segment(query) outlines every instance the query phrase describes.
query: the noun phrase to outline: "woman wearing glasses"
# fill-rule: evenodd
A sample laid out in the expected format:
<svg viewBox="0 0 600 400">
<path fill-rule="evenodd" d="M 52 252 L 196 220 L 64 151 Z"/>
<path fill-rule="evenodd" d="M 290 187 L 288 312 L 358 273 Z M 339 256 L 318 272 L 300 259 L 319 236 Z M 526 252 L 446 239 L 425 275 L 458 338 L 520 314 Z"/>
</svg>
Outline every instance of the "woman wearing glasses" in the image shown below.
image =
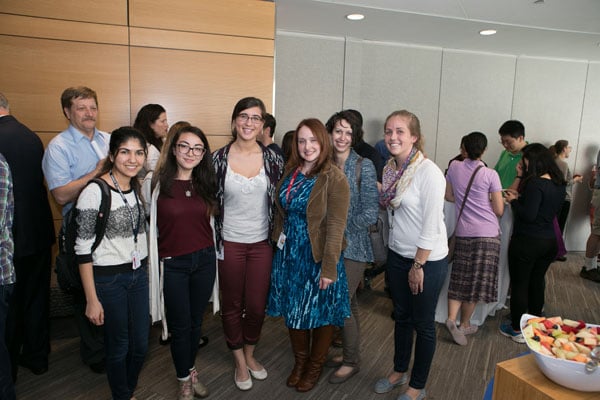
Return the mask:
<svg viewBox="0 0 600 400">
<path fill-rule="evenodd" d="M 255 140 L 262 130 L 266 110 L 262 100 L 252 97 L 242 98 L 235 106 L 231 117 L 232 139 L 230 143 L 212 154 L 218 185 L 217 197 L 220 209 L 215 223 L 219 264 L 219 282 L 222 299 L 222 318 L 227 345 L 232 351 L 235 364 L 234 381 L 239 390 L 249 390 L 252 386 L 252 378 L 263 381 L 268 376 L 264 366 L 254 358 L 254 349 L 259 339 L 264 317 L 270 278 L 273 248 L 269 239 L 273 226 L 273 209 L 276 185 L 282 175 L 283 161 L 280 156 Z"/>
<path fill-rule="evenodd" d="M 149 180 L 145 180 L 145 199 L 151 199 L 150 214 L 150 257 L 151 313 L 154 321 L 163 319 L 163 339 L 171 332 L 171 353 L 179 383 L 179 400 L 192 400 L 195 396 L 206 397 L 209 390 L 199 381 L 195 363 L 201 332 L 202 318 L 214 286 L 216 271 L 216 256 L 213 223 L 217 206 L 216 195 L 217 187 L 208 140 L 198 127 L 188 126 L 168 134 L 157 168 L 149 186 Z M 161 296 L 166 310 L 166 320 L 162 305 Z"/>
</svg>

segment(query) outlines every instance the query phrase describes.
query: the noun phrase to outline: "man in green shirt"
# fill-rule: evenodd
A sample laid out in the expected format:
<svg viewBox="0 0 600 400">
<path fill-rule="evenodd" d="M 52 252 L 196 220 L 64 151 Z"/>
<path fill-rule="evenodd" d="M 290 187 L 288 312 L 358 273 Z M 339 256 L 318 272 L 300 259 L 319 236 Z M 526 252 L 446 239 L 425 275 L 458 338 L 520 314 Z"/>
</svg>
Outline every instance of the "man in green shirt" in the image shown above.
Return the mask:
<svg viewBox="0 0 600 400">
<path fill-rule="evenodd" d="M 507 121 L 499 128 L 500 142 L 505 148 L 494 168 L 498 173 L 500 177 L 501 183 L 503 189 L 516 189 L 518 186 L 518 180 L 516 168 L 522 157 L 521 150 L 528 144 L 525 140 L 525 130 L 524 126 L 520 121 L 514 120 Z"/>
</svg>

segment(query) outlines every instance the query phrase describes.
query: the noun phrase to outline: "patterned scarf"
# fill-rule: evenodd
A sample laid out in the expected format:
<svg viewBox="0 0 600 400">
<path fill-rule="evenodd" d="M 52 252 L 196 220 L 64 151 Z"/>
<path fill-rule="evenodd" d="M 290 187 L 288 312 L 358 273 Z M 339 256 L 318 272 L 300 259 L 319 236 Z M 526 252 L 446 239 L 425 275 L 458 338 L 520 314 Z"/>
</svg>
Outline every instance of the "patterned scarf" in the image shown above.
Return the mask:
<svg viewBox="0 0 600 400">
<path fill-rule="evenodd" d="M 393 157 L 388 161 L 383 171 L 382 184 L 382 190 L 380 194 L 379 202 L 381 206 L 386 208 L 390 206 L 395 209 L 399 207 L 404 193 L 411 182 L 416 171 L 421 162 L 425 159 L 422 153 L 413 147 L 409 155 L 397 171 L 396 168 L 396 162 Z"/>
</svg>

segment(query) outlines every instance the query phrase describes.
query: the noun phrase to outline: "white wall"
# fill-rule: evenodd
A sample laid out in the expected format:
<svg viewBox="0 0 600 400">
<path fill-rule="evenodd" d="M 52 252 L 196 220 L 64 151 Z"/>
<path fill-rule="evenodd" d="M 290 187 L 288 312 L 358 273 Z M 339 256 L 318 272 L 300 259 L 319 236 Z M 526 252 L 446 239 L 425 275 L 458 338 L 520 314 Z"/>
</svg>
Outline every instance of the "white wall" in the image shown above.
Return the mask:
<svg viewBox="0 0 600 400">
<path fill-rule="evenodd" d="M 461 136 L 473 131 L 481 131 L 488 137 L 488 150 L 483 159 L 492 167 L 502 150 L 497 132 L 499 126 L 507 119 L 520 119 L 526 127 L 526 140 L 550 145 L 559 139 L 567 139 L 574 148 L 569 162 L 572 171 L 588 177 L 600 144 L 600 64 L 573 60 L 544 59 L 513 55 L 483 53 L 392 43 L 372 42 L 349 38 L 344 39 L 305 35 L 277 31 L 275 67 L 276 72 L 275 113 L 279 133 L 293 129 L 302 118 L 313 116 L 326 121 L 330 115 L 343 108 L 359 109 L 364 116 L 365 139 L 372 144 L 381 138 L 385 117 L 392 111 L 404 108 L 415 113 L 420 118 L 425 141 L 425 152 L 444 170 L 449 159 L 457 155 Z M 583 251 L 589 231 L 587 212 L 590 195 L 584 184 L 574 187 L 574 199 L 570 218 L 566 230 L 566 247 L 572 251 Z"/>
</svg>

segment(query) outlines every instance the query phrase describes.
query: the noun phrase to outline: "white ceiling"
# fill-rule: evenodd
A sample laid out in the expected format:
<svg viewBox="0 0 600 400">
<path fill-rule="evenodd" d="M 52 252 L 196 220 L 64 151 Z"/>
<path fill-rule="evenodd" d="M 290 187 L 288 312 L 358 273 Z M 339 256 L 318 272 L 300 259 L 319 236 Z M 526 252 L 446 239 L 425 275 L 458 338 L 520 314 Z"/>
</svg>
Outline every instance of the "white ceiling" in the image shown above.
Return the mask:
<svg viewBox="0 0 600 400">
<path fill-rule="evenodd" d="M 596 61 L 600 61 L 600 0 L 540 0 L 539 5 L 532 0 L 276 0 L 276 30 L 282 32 L 293 32 L 385 42 L 393 42 L 445 48 L 480 51 L 507 54 Z M 345 15 L 356 12 L 366 15 L 364 21 L 347 21 Z M 477 33 L 483 29 L 496 29 L 499 33 L 484 38 Z"/>
</svg>

